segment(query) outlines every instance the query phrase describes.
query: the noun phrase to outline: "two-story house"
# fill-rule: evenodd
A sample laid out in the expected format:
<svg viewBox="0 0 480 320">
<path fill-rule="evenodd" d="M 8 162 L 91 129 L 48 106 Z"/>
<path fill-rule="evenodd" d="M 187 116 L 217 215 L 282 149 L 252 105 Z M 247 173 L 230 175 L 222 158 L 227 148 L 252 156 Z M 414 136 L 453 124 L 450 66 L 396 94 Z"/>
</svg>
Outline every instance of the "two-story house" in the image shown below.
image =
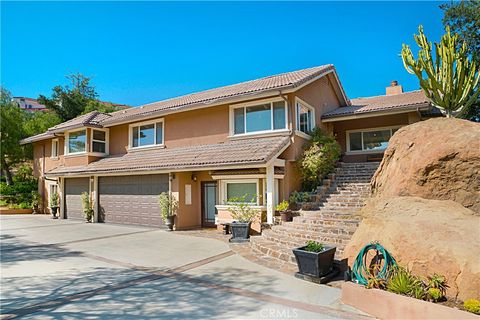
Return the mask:
<svg viewBox="0 0 480 320">
<path fill-rule="evenodd" d="M 52 192 L 58 192 L 61 200 L 60 215 L 68 219 L 83 219 L 80 193 L 88 191 L 94 203 L 95 221 L 102 222 L 158 226 L 162 225 L 158 205 L 158 194 L 170 190 L 180 202 L 175 224 L 176 230 L 204 226 L 213 226 L 230 218 L 226 205 L 227 199 L 246 195 L 256 195 L 256 207 L 264 212 L 266 222 L 273 223 L 274 206 L 301 186 L 295 166 L 312 128 L 320 127 L 336 135 L 343 151 L 343 161 L 366 161 L 380 158 L 392 134 L 401 126 L 421 120 L 423 112 L 430 112 L 432 106 L 420 91 L 402 93 L 401 87 L 394 82 L 387 90 L 388 95 L 349 101 L 332 64 L 281 74 L 174 98 L 108 114 L 93 112 L 60 124 L 39 135 L 25 139 L 21 143 L 34 143 L 34 171 L 39 180 L 39 190 L 47 208 L 49 196 Z"/>
</svg>

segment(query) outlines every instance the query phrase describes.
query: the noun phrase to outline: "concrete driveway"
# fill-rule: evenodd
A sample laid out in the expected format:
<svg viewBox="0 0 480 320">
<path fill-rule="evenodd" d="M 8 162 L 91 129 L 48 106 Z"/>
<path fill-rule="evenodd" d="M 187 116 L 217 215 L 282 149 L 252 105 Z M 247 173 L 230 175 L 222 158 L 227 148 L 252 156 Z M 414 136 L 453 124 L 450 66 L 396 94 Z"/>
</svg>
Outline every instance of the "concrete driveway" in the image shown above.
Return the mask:
<svg viewBox="0 0 480 320">
<path fill-rule="evenodd" d="M 324 319 L 367 318 L 363 314 L 339 302 L 340 290 L 303 281 L 279 272 L 256 265 L 233 253 L 227 244 L 217 240 L 172 233 L 157 229 L 103 224 L 89 224 L 68 220 L 53 220 L 46 216 L 0 216 L 1 230 L 1 318 L 50 319 L 113 319 L 126 318 L 211 319 Z"/>
</svg>

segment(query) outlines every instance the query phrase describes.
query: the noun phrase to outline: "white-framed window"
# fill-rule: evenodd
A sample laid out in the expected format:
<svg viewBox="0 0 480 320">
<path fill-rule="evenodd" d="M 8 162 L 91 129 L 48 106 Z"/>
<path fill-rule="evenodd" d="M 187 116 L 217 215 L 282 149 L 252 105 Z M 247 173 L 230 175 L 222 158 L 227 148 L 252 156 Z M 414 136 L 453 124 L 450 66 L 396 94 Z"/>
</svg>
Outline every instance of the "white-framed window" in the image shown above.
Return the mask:
<svg viewBox="0 0 480 320">
<path fill-rule="evenodd" d="M 58 158 L 59 154 L 59 140 L 57 139 L 52 139 L 51 152 L 51 158 Z"/>
<path fill-rule="evenodd" d="M 363 153 L 380 152 L 385 150 L 392 135 L 401 127 L 396 126 L 394 127 L 372 128 L 367 129 L 347 131 L 346 133 L 347 137 L 347 151 L 351 153 Z"/>
<path fill-rule="evenodd" d="M 164 119 L 157 120 L 135 124 L 130 125 L 129 136 L 129 148 L 139 148 L 151 146 L 162 145 L 164 144 Z"/>
<path fill-rule="evenodd" d="M 229 203 L 233 199 L 245 199 L 245 203 L 252 203 L 255 205 L 259 205 L 260 197 L 259 183 L 259 179 L 240 179 L 236 180 L 222 180 L 221 185 L 221 193 L 222 199 L 225 204 Z"/>
<path fill-rule="evenodd" d="M 68 132 L 66 136 L 66 141 L 65 146 L 66 154 L 71 154 L 82 153 L 86 152 L 86 140 L 87 138 L 86 129 L 85 129 L 77 131 L 69 132 Z"/>
<path fill-rule="evenodd" d="M 94 153 L 108 154 L 109 153 L 108 146 L 108 131 L 106 130 L 92 129 L 91 140 L 91 152 Z"/>
<path fill-rule="evenodd" d="M 269 132 L 287 129 L 287 104 L 283 98 L 274 98 L 276 99 L 261 100 L 243 104 L 232 105 L 230 109 L 230 134 L 234 135 L 251 134 Z"/>
<path fill-rule="evenodd" d="M 296 98 L 296 126 L 297 130 L 306 134 L 309 134 L 315 126 L 315 113 L 314 108 L 305 102 L 298 98 Z"/>
</svg>

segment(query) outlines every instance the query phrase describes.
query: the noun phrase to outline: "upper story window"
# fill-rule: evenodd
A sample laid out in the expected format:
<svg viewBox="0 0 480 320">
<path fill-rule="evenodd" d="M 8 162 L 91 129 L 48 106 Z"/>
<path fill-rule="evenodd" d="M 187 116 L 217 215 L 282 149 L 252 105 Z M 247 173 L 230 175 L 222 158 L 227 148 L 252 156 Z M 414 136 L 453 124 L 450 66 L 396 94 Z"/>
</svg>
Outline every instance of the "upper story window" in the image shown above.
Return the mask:
<svg viewBox="0 0 480 320">
<path fill-rule="evenodd" d="M 236 135 L 252 133 L 258 133 L 277 130 L 283 130 L 287 129 L 287 107 L 285 101 L 281 99 L 269 101 L 254 102 L 242 105 L 232 106 L 231 119 L 231 125 L 234 127 L 230 129 L 232 134 Z"/>
<path fill-rule="evenodd" d="M 107 132 L 102 130 L 100 130 L 92 129 L 92 142 L 91 144 L 92 152 L 101 153 L 108 153 L 107 142 Z"/>
<path fill-rule="evenodd" d="M 68 154 L 85 152 L 86 150 L 86 130 L 79 130 L 81 131 L 77 131 L 68 133 L 68 141 L 67 148 Z"/>
<path fill-rule="evenodd" d="M 162 145 L 164 144 L 164 129 L 163 120 L 152 122 L 139 124 L 130 126 L 130 147 L 133 148 L 145 147 L 149 146 Z"/>
<path fill-rule="evenodd" d="M 400 127 L 393 127 L 391 128 L 377 128 L 367 129 L 352 131 L 347 131 L 347 152 L 369 152 L 382 151 L 386 149 L 388 145 L 388 142 L 391 137 Z"/>
<path fill-rule="evenodd" d="M 314 109 L 310 106 L 297 98 L 296 107 L 296 126 L 297 130 L 307 134 L 311 132 L 315 125 L 314 114 Z"/>
<path fill-rule="evenodd" d="M 51 158 L 57 158 L 59 155 L 59 140 L 57 139 L 53 139 L 52 141 L 51 154 Z"/>
</svg>

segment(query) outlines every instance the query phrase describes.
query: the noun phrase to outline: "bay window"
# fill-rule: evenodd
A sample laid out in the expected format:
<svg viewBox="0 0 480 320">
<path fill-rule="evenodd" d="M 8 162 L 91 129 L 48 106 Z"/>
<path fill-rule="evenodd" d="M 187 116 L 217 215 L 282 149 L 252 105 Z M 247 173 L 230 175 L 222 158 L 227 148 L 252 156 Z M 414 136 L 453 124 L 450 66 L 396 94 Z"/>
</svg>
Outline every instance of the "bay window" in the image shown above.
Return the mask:
<svg viewBox="0 0 480 320">
<path fill-rule="evenodd" d="M 309 106 L 302 102 L 297 101 L 296 106 L 296 116 L 297 130 L 307 134 L 309 134 L 312 130 L 314 126 L 314 112 L 313 108 Z"/>
<path fill-rule="evenodd" d="M 233 107 L 233 117 L 232 121 L 233 127 L 232 131 L 234 135 L 279 130 L 283 130 L 287 129 L 286 102 L 283 99 L 278 101 L 272 101 L 263 103 L 258 102 L 236 107 Z"/>
<path fill-rule="evenodd" d="M 103 153 L 107 153 L 107 136 L 105 131 L 99 130 L 92 130 L 92 152 Z"/>
<path fill-rule="evenodd" d="M 163 121 L 156 121 L 158 122 L 143 123 L 145 124 L 131 126 L 130 135 L 130 147 L 133 148 L 160 145 L 164 145 L 163 136 L 164 135 L 163 128 Z"/>
<path fill-rule="evenodd" d="M 350 152 L 370 152 L 383 151 L 388 147 L 388 142 L 393 134 L 400 128 L 395 127 L 393 128 L 377 128 L 352 131 L 347 132 L 347 150 Z"/>
<path fill-rule="evenodd" d="M 68 154 L 78 153 L 85 152 L 86 150 L 86 130 L 79 130 L 81 131 L 69 132 L 68 135 L 68 141 L 67 148 Z"/>
</svg>

